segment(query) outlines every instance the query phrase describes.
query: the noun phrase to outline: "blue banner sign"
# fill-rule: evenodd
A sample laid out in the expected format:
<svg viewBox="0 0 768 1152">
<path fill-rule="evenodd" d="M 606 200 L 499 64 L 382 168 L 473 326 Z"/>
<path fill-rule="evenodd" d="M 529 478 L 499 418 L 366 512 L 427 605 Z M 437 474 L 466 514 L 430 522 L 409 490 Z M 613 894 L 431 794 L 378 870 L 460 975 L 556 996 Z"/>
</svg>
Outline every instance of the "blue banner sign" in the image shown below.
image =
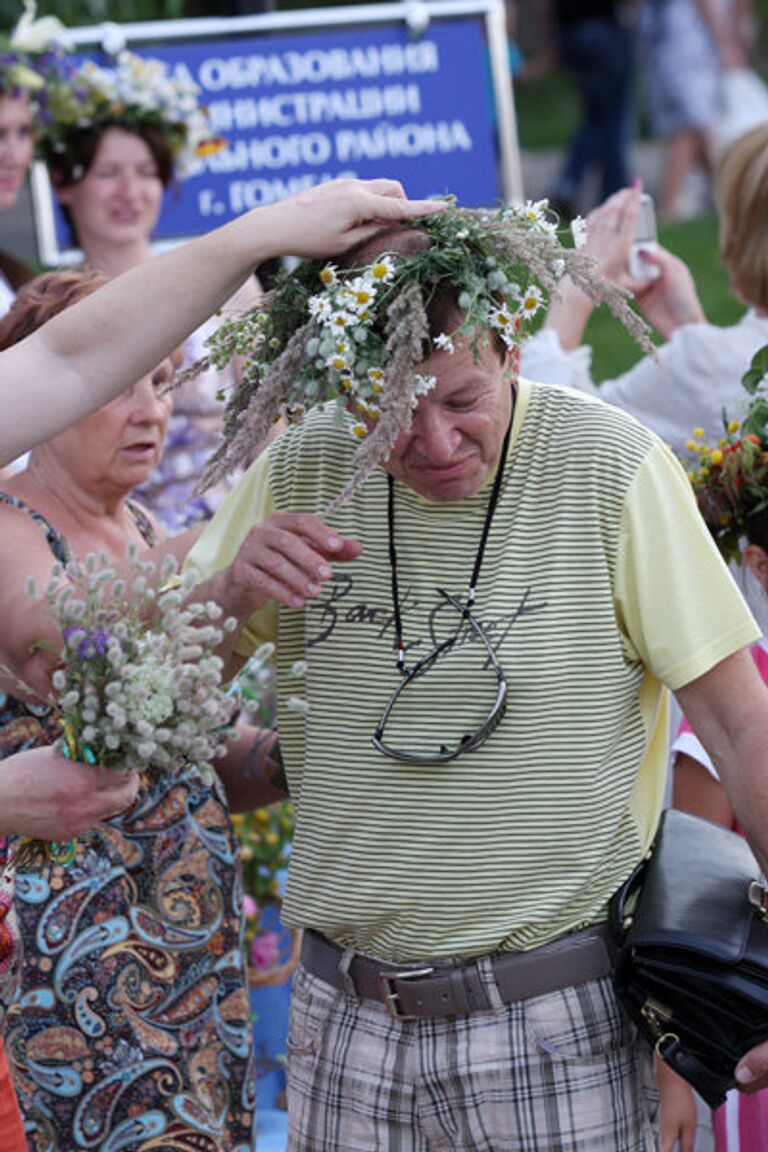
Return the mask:
<svg viewBox="0 0 768 1152">
<path fill-rule="evenodd" d="M 392 177 L 401 180 L 411 198 L 452 191 L 465 207 L 498 204 L 502 194 L 484 20 L 479 17 L 432 20 L 422 37 L 414 40 L 404 22 L 382 26 L 316 28 L 309 32 L 250 35 L 204 40 L 171 40 L 129 45 L 130 51 L 163 59 L 172 75 L 192 80 L 200 87 L 215 135 L 225 138 L 226 148 L 198 160 L 191 176 L 169 189 L 155 239 L 171 240 L 203 233 L 250 208 L 273 203 L 294 192 L 337 177 Z M 67 247 L 66 231 L 57 212 L 56 237 L 59 250 Z M 80 49 L 102 64 L 101 54 Z"/>
</svg>

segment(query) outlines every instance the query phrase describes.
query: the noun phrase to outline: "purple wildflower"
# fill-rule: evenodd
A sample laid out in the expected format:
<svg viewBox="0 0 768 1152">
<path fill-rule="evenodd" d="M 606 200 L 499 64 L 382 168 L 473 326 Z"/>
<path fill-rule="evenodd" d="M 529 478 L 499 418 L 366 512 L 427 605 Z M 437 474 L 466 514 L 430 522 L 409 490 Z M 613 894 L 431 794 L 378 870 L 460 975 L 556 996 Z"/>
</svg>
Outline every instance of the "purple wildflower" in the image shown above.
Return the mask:
<svg viewBox="0 0 768 1152">
<path fill-rule="evenodd" d="M 77 659 L 84 661 L 91 659 L 97 656 L 103 656 L 106 652 L 110 636 L 106 629 L 87 629 L 77 626 L 71 626 L 63 630 L 64 639 L 69 642 L 70 638 L 76 635 L 81 637 L 77 642 L 75 653 Z"/>
</svg>

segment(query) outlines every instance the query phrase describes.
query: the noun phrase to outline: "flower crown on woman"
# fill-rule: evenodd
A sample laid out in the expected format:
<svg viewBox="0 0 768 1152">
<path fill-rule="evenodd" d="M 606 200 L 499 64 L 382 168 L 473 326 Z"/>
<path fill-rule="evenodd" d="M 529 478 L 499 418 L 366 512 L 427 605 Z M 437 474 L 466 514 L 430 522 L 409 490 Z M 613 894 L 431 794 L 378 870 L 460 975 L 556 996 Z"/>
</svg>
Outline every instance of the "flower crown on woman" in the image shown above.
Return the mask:
<svg viewBox="0 0 768 1152">
<path fill-rule="evenodd" d="M 750 533 L 750 521 L 768 508 L 768 398 L 765 393 L 768 382 L 768 345 L 757 352 L 742 380 L 742 385 L 752 398 L 742 420 L 732 419 L 723 411 L 724 434 L 714 448 L 707 443 L 702 429 L 696 428 L 686 446 L 694 456 L 693 463 L 688 462 L 688 472 L 700 511 L 726 561 L 741 562 L 741 540 Z"/>
<path fill-rule="evenodd" d="M 44 160 L 50 162 L 67 151 L 72 140 L 84 132 L 115 126 L 139 133 L 148 126 L 159 131 L 169 142 L 177 174 L 183 176 L 198 155 L 221 143 L 212 141 L 207 117 L 198 100 L 200 89 L 192 81 L 171 78 L 164 62 L 155 58 L 146 58 L 121 50 L 110 65 L 102 66 L 90 60 L 78 63 L 73 60 L 63 62 L 46 76 L 46 88 L 40 99 L 41 123 L 39 137 L 39 150 Z"/>
<path fill-rule="evenodd" d="M 476 356 L 492 336 L 510 350 L 518 347 L 531 321 L 566 274 L 593 299 L 605 303 L 645 348 L 649 346 L 646 327 L 629 305 L 627 295 L 600 275 L 592 258 L 577 248 L 563 247 L 545 201 L 491 210 L 462 209 L 451 204 L 444 212 L 412 223 L 424 241 L 416 251 L 386 251 L 389 233 L 382 232 L 382 253 L 373 263 L 341 269 L 335 265 L 306 262 L 277 279 L 275 288 L 253 309 L 236 319 L 225 320 L 208 342 L 210 354 L 180 376 L 179 382 L 211 365 L 220 369 L 236 355 L 246 360 L 238 387 L 229 398 L 222 442 L 200 479 L 203 489 L 251 457 L 254 444 L 262 441 L 280 415 L 294 422 L 312 405 L 335 399 L 340 415 L 352 414 L 351 432 L 360 439 L 354 475 L 334 506 L 346 500 L 376 464 L 386 461 L 399 431 L 408 429 L 419 397 L 434 387 L 435 379 L 420 372 L 420 362 L 438 349 L 451 355 L 459 341 L 467 341 Z M 453 331 L 431 332 L 428 314 L 436 295 L 456 301 L 460 321 Z M 390 230 L 394 242 L 408 226 Z"/>
<path fill-rule="evenodd" d="M 44 78 L 65 44 L 66 30 L 59 20 L 52 16 L 36 19 L 36 6 L 34 0 L 25 0 L 23 13 L 10 35 L 0 37 L 0 95 L 10 97 L 27 96 L 33 99 L 40 93 L 46 82 Z"/>
</svg>

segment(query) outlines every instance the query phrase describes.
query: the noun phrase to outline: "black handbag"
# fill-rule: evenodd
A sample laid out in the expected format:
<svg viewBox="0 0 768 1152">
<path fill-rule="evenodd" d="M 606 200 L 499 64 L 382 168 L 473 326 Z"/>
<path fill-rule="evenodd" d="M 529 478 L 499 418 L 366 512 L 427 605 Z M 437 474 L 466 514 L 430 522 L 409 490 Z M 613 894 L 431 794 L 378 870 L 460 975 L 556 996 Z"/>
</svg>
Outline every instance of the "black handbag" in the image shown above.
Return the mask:
<svg viewBox="0 0 768 1152">
<path fill-rule="evenodd" d="M 664 814 L 651 850 L 611 901 L 609 921 L 617 953 L 614 979 L 617 995 L 633 1021 L 666 1063 L 688 1081 L 711 1108 L 719 1106 L 734 1083 L 735 1064 L 749 1049 L 768 1038 L 768 890 L 746 841 L 736 833 L 687 813 L 671 809 Z"/>
</svg>

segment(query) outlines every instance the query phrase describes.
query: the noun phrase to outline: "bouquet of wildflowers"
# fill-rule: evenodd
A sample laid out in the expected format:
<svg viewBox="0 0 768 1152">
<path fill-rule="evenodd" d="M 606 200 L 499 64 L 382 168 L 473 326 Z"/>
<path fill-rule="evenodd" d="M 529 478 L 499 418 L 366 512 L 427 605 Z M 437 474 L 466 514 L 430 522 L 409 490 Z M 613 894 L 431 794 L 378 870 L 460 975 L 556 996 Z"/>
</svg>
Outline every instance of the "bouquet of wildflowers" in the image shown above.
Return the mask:
<svg viewBox="0 0 768 1152">
<path fill-rule="evenodd" d="M 685 447 L 694 458 L 686 463 L 699 508 L 725 559 L 741 562 L 741 540 L 746 532 L 749 518 L 768 509 L 768 398 L 765 391 L 768 378 L 768 345 L 757 352 L 742 380 L 742 385 L 752 398 L 742 419 L 731 418 L 723 411 L 724 434 L 713 448 L 706 440 L 703 429 L 697 427 Z"/>
<path fill-rule="evenodd" d="M 153 773 L 170 772 L 184 764 L 195 764 L 203 774 L 211 774 L 211 761 L 224 754 L 224 741 L 235 732 L 230 725 L 235 700 L 222 686 L 223 662 L 215 651 L 236 621 L 223 619 L 217 604 L 187 602 L 193 577 L 183 577 L 178 588 L 163 590 L 176 568 L 174 557 L 167 557 L 159 573 L 159 591 L 154 581 L 155 564 L 138 559 L 135 550 L 129 553 L 130 577 L 120 577 L 105 555 L 56 565 L 44 593 L 45 603 L 63 638 L 59 667 L 53 672 L 53 703 L 59 715 L 62 729 L 61 748 L 66 756 L 117 770 Z M 32 844 L 36 855 L 42 845 Z"/>
</svg>

